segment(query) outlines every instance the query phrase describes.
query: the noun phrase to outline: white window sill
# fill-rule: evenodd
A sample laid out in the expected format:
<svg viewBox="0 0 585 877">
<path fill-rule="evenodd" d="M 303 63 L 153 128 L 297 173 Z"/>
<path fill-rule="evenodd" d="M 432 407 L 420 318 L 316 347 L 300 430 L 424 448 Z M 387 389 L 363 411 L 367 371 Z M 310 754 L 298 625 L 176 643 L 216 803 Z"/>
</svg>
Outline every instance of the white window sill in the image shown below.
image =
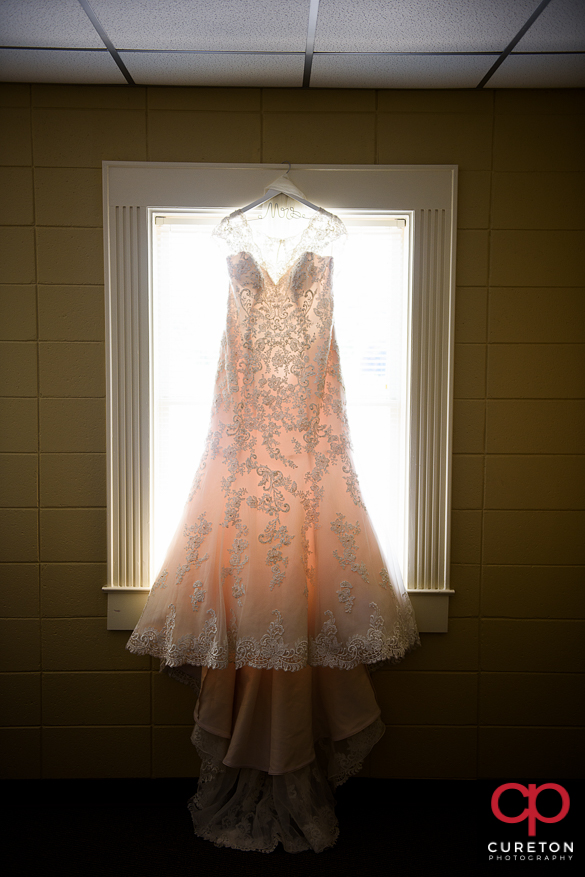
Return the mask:
<svg viewBox="0 0 585 877">
<path fill-rule="evenodd" d="M 420 633 L 446 633 L 448 629 L 449 596 L 456 592 L 449 589 L 409 589 L 408 593 L 412 603 Z M 107 630 L 133 630 L 139 619 L 151 589 L 134 587 L 115 587 L 109 586 L 102 589 L 108 594 Z"/>
</svg>

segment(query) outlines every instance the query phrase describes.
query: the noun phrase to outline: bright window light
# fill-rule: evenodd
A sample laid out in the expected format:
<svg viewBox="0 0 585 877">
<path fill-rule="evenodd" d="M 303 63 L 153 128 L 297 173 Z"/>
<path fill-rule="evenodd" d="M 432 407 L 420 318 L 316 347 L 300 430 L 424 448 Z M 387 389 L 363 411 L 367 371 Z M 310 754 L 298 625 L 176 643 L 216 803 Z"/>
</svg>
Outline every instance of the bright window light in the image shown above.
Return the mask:
<svg viewBox="0 0 585 877">
<path fill-rule="evenodd" d="M 384 551 L 392 549 L 402 570 L 406 554 L 404 525 L 407 415 L 408 227 L 409 217 L 394 215 L 341 215 L 349 234 L 334 269 L 335 326 L 346 392 L 355 463 L 366 505 Z M 163 561 L 203 451 L 209 425 L 219 349 L 227 311 L 228 282 L 224 258 L 210 235 L 224 214 L 167 212 L 153 217 L 153 417 L 153 457 L 151 567 L 156 574 Z"/>
</svg>

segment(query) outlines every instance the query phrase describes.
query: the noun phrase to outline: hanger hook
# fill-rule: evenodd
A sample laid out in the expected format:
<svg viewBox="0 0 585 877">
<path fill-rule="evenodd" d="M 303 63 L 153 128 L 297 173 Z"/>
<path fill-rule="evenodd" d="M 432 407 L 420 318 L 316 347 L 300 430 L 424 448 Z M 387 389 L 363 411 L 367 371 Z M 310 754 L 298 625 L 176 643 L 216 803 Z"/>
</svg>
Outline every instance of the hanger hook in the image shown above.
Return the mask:
<svg viewBox="0 0 585 877">
<path fill-rule="evenodd" d="M 281 163 L 289 165 L 284 175 L 285 176 L 286 176 L 290 173 L 291 169 L 291 162 L 289 161 L 284 161 Z"/>
</svg>

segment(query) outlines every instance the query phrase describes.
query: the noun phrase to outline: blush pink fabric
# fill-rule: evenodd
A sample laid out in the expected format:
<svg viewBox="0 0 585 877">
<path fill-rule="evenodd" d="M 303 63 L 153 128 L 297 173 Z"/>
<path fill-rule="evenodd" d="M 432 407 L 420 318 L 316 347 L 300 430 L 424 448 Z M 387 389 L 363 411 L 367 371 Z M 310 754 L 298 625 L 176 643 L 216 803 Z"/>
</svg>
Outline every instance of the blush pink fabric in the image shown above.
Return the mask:
<svg viewBox="0 0 585 877">
<path fill-rule="evenodd" d="M 201 693 L 195 712 L 196 722 L 208 732 L 229 740 L 229 747 L 223 760 L 228 766 L 254 768 L 272 774 L 281 774 L 301 768 L 315 758 L 315 742 L 320 739 L 343 740 L 360 732 L 379 717 L 380 711 L 366 668 L 362 665 L 347 671 L 323 667 L 306 667 L 295 673 L 246 667 L 237 670 L 232 665 L 225 669 L 207 669 L 202 673 Z"/>
</svg>

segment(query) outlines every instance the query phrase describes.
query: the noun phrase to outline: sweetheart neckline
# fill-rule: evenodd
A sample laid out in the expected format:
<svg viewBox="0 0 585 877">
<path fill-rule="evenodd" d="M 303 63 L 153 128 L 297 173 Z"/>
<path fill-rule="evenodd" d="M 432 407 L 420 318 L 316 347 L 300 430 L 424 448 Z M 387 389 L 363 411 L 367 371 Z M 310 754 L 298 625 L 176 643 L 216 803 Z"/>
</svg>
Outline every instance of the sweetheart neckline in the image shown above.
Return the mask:
<svg viewBox="0 0 585 877">
<path fill-rule="evenodd" d="M 275 281 L 272 276 L 266 265 L 261 263 L 254 257 L 253 253 L 247 250 L 241 250 L 238 256 L 243 254 L 249 257 L 256 267 L 266 275 L 274 287 L 278 287 L 282 281 L 300 262 L 305 256 L 309 255 L 316 256 L 324 260 L 331 262 L 333 261 L 333 256 L 320 256 L 312 250 L 303 251 L 289 266 L 279 278 Z M 233 257 L 228 255 L 228 259 Z"/>
</svg>

